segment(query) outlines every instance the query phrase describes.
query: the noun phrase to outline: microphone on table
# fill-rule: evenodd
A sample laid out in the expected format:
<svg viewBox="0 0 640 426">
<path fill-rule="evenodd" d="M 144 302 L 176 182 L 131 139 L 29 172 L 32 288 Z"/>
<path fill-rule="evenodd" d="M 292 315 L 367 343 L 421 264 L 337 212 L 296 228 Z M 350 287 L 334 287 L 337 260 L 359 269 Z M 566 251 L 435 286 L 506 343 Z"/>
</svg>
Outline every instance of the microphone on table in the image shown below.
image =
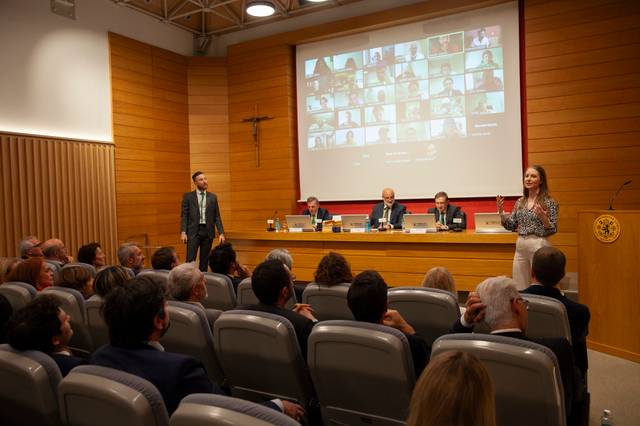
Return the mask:
<svg viewBox="0 0 640 426">
<path fill-rule="evenodd" d="M 632 182 L 632 180 L 628 180 L 622 184 L 615 193 L 610 200 L 610 202 L 608 210 L 614 210 L 613 207 L 613 203 L 618 195 L 624 187 Z"/>
</svg>

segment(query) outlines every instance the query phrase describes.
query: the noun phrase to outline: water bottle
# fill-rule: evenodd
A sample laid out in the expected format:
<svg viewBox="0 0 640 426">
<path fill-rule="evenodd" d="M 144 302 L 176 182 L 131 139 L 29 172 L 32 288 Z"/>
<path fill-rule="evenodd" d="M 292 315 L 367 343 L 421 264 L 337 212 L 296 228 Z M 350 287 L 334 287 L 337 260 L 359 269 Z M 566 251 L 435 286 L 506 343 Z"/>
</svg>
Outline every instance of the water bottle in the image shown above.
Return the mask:
<svg viewBox="0 0 640 426">
<path fill-rule="evenodd" d="M 605 409 L 604 408 L 603 414 L 601 418 L 600 423 L 602 426 L 611 426 L 614 424 L 612 415 L 611 410 Z"/>
<path fill-rule="evenodd" d="M 365 224 L 365 232 L 370 233 L 371 231 L 371 225 L 369 220 L 367 217 Z"/>
<path fill-rule="evenodd" d="M 278 232 L 281 230 L 281 225 L 279 217 L 276 217 L 275 222 L 275 231 Z"/>
</svg>

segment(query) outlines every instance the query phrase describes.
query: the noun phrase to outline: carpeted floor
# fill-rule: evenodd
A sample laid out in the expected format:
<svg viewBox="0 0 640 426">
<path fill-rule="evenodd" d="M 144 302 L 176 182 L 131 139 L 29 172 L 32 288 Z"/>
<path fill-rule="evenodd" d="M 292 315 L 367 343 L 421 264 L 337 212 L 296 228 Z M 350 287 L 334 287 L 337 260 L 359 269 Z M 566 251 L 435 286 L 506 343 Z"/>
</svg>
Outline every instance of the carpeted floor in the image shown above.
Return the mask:
<svg viewBox="0 0 640 426">
<path fill-rule="evenodd" d="M 615 426 L 635 426 L 640 425 L 640 364 L 599 352 L 588 350 L 589 364 L 588 380 L 591 397 L 590 419 L 589 426 L 599 426 L 601 417 L 604 409 L 611 409 Z"/>
</svg>

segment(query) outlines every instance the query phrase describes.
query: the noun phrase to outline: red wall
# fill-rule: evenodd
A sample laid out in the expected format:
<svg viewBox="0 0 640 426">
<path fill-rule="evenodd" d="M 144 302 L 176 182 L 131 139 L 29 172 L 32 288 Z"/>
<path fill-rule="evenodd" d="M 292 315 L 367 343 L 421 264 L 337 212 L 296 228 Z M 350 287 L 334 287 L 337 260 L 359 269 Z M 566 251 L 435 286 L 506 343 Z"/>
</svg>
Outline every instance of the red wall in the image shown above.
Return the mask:
<svg viewBox="0 0 640 426">
<path fill-rule="evenodd" d="M 451 199 L 450 203 L 461 207 L 467 216 L 467 229 L 474 229 L 475 225 L 474 220 L 474 213 L 479 212 L 497 212 L 495 199 L 481 198 L 472 198 L 470 199 Z M 373 206 L 377 201 L 341 202 L 321 202 L 321 207 L 325 208 L 332 214 L 365 213 L 369 214 Z M 429 207 L 435 207 L 433 199 L 424 200 L 398 201 L 407 206 L 407 210 L 412 213 L 425 213 Z M 505 200 L 505 211 L 511 211 L 515 202 L 518 197 L 512 197 Z M 306 207 L 306 203 L 299 203 L 299 208 L 300 214 Z"/>
</svg>

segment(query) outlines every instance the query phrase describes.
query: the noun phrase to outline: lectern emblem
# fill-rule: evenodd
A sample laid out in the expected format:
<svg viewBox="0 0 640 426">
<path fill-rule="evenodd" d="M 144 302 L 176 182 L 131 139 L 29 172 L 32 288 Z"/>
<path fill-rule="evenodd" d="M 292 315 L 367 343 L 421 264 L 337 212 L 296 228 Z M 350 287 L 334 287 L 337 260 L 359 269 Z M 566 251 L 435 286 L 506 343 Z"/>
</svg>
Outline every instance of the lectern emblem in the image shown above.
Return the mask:
<svg viewBox="0 0 640 426">
<path fill-rule="evenodd" d="M 596 238 L 600 241 L 604 243 L 611 243 L 615 241 L 620 236 L 621 232 L 621 227 L 619 221 L 613 216 L 609 214 L 604 214 L 597 217 L 594 222 L 593 227 L 593 231 Z"/>
</svg>

